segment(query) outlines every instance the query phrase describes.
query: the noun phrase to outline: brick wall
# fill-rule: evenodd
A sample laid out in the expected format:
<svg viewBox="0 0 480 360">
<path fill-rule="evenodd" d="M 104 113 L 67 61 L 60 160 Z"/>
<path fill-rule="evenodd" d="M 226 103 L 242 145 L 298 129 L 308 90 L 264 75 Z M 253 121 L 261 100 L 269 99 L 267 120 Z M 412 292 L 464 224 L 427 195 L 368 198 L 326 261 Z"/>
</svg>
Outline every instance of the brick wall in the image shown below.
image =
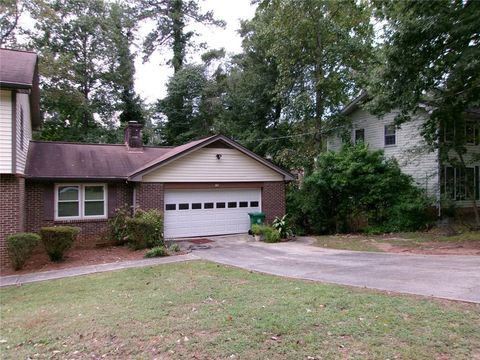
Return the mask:
<svg viewBox="0 0 480 360">
<path fill-rule="evenodd" d="M 136 202 L 135 206 L 139 206 L 142 210 L 154 209 L 158 209 L 163 211 L 164 203 L 164 183 L 138 183 L 136 187 Z"/>
<path fill-rule="evenodd" d="M 280 217 L 284 215 L 286 211 L 285 206 L 285 186 L 284 182 L 265 182 L 262 189 L 262 210 L 266 215 L 266 222 L 271 223 L 276 216 Z"/>
<path fill-rule="evenodd" d="M 0 192 L 1 196 L 0 203 L 0 264 L 5 266 L 8 260 L 5 241 L 7 236 L 25 230 L 25 182 L 24 178 L 8 174 L 0 174 Z"/>
<path fill-rule="evenodd" d="M 81 230 L 75 246 L 87 247 L 91 247 L 108 241 L 107 235 L 108 223 L 106 219 L 92 220 L 80 220 L 54 221 L 54 195 L 53 191 L 54 187 L 54 183 L 46 183 L 27 181 L 26 188 L 26 225 L 27 231 L 38 232 L 41 227 L 59 225 L 75 226 L 81 228 Z M 108 186 L 108 216 L 111 217 L 115 214 L 115 209 L 125 205 L 132 206 L 132 185 L 123 183 L 110 183 Z"/>
</svg>

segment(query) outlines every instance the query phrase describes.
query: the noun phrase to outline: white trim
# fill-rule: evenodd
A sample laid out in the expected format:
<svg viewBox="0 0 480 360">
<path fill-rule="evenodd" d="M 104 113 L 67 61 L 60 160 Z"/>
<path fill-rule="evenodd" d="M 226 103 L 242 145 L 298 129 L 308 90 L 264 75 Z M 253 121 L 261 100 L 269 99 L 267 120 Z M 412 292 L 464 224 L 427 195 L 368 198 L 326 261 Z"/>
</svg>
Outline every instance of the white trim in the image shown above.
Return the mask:
<svg viewBox="0 0 480 360">
<path fill-rule="evenodd" d="M 85 220 L 108 219 L 108 191 L 107 184 L 103 183 L 56 183 L 54 191 L 54 220 L 57 221 L 81 220 Z M 58 199 L 58 191 L 59 187 L 64 187 L 67 186 L 78 187 L 79 216 L 75 216 L 61 217 L 58 216 L 58 202 L 70 202 L 68 201 L 62 201 Z M 85 200 L 85 187 L 90 186 L 103 186 L 104 215 L 90 215 L 92 216 L 85 215 L 85 202 L 92 201 L 101 201 L 99 200 Z"/>
<path fill-rule="evenodd" d="M 389 123 L 391 124 L 385 124 L 383 128 L 383 133 L 384 147 L 386 148 L 395 147 L 397 146 L 398 138 L 398 130 L 397 126 L 393 123 Z M 395 137 L 395 143 L 393 144 L 386 144 L 386 138 L 387 136 L 391 136 L 393 135 L 388 135 L 386 134 L 386 130 L 387 126 L 393 126 L 395 131 L 394 135 Z"/>
</svg>

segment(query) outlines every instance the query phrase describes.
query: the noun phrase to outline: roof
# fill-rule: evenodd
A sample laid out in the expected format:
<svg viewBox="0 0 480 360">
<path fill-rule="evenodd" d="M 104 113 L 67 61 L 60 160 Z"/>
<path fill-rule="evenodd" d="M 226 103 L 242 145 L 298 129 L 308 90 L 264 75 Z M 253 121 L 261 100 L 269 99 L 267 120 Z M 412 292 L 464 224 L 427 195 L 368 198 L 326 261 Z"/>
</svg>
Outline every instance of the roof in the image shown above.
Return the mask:
<svg viewBox="0 0 480 360">
<path fill-rule="evenodd" d="M 23 89 L 30 90 L 30 102 L 32 121 L 32 125 L 34 129 L 39 128 L 40 124 L 39 95 L 38 59 L 38 55 L 33 52 L 14 50 L 0 48 L 0 88 L 5 89 Z"/>
<path fill-rule="evenodd" d="M 342 109 L 341 114 L 347 116 L 357 109 L 358 109 L 361 102 L 367 99 L 367 92 L 363 91 L 355 98 Z"/>
<path fill-rule="evenodd" d="M 31 141 L 29 149 L 25 174 L 27 178 L 48 180 L 55 179 L 120 180 L 141 181 L 143 175 L 198 149 L 218 141 L 222 142 L 234 148 L 284 176 L 286 180 L 294 180 L 293 175 L 259 156 L 232 140 L 222 135 L 217 135 L 193 141 L 177 147 L 153 147 L 145 146 L 142 151 L 129 149 L 124 144 L 90 144 L 58 142 Z"/>
</svg>

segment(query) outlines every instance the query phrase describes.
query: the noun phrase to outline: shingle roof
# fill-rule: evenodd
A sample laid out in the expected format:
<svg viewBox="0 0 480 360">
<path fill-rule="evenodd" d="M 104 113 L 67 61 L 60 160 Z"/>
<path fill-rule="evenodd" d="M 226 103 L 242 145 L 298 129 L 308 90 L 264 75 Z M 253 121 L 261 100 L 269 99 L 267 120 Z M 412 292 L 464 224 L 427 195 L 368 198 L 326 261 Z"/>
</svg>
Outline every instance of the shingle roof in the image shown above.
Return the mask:
<svg viewBox="0 0 480 360">
<path fill-rule="evenodd" d="M 0 49 L 0 84 L 5 87 L 24 88 L 31 88 L 34 83 L 35 72 L 37 61 L 37 55 L 32 52 L 4 49 Z"/>
</svg>

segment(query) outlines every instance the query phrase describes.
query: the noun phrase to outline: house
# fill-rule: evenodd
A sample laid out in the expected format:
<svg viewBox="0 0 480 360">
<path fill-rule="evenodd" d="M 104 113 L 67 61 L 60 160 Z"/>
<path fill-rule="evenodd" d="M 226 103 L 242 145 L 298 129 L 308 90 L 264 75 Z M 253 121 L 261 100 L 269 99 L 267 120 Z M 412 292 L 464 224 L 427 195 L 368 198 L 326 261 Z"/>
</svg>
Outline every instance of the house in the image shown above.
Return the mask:
<svg viewBox="0 0 480 360">
<path fill-rule="evenodd" d="M 445 198 L 452 201 L 456 208 L 466 211 L 472 208 L 473 202 L 466 194 L 467 183 L 474 191 L 476 200 L 480 200 L 480 189 L 479 185 L 480 173 L 480 147 L 479 143 L 480 129 L 480 112 L 473 110 L 467 114 L 468 119 L 466 128 L 461 130 L 471 135 L 466 147 L 465 161 L 467 165 L 467 174 L 449 164 L 442 163 L 438 149 L 430 150 L 421 134 L 422 125 L 428 115 L 427 111 L 421 110 L 413 116 L 412 120 L 399 126 L 395 126 L 394 121 L 396 115 L 395 111 L 388 113 L 381 117 L 377 117 L 361 107 L 368 99 L 364 92 L 343 109 L 342 114 L 348 117 L 351 121 L 351 127 L 342 135 L 340 130 L 328 138 L 327 149 L 334 151 L 339 150 L 343 144 L 342 139 L 346 138 L 353 143 L 361 141 L 366 143 L 372 150 L 382 149 L 387 157 L 396 159 L 403 172 L 412 176 L 417 184 L 437 200 L 437 207 L 440 212 L 440 199 Z"/>
<path fill-rule="evenodd" d="M 285 213 L 285 183 L 294 179 L 291 174 L 250 151 L 231 139 L 221 135 L 212 136 L 175 147 L 155 147 L 142 145 L 142 125 L 131 121 L 125 129 L 124 144 L 95 144 L 31 141 L 31 129 L 39 127 L 38 110 L 38 79 L 36 54 L 1 50 L 2 82 L 2 106 L 0 115 L 1 179 L 2 198 L 0 217 L 1 224 L 0 243 L 2 258 L 5 254 L 5 237 L 9 234 L 21 231 L 37 232 L 43 226 L 70 225 L 82 228 L 79 243 L 83 245 L 95 245 L 100 239 L 116 209 L 125 206 L 144 209 L 158 209 L 164 212 L 164 232 L 166 238 L 173 238 L 240 233 L 247 232 L 249 228 L 249 212 L 264 211 L 268 222 Z M 23 66 L 29 71 L 16 71 Z"/>
</svg>

